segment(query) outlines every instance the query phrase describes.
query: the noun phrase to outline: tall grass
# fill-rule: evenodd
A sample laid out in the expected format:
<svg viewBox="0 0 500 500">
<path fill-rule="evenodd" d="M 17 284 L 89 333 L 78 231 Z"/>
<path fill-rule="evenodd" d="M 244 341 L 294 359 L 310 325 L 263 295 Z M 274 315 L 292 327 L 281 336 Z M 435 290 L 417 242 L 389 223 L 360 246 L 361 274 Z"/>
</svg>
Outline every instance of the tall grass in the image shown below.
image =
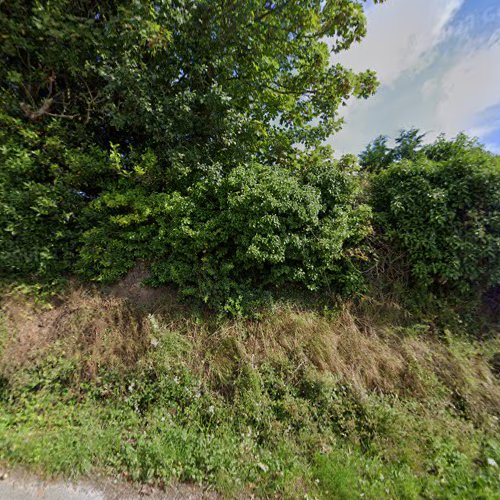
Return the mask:
<svg viewBox="0 0 500 500">
<path fill-rule="evenodd" d="M 76 287 L 50 306 L 42 307 L 19 297 L 3 296 L 0 366 L 0 460 L 27 465 L 45 474 L 83 475 L 98 471 L 159 485 L 174 481 L 198 482 L 230 497 L 262 496 L 342 498 L 495 497 L 499 487 L 500 448 L 495 434 L 500 407 L 499 384 L 489 365 L 499 341 L 473 341 L 413 320 L 395 305 L 347 305 L 329 316 L 287 305 L 279 306 L 260 320 L 216 320 L 172 302 L 140 310 L 124 296 L 119 298 Z M 392 314 L 380 314 L 390 306 Z"/>
</svg>

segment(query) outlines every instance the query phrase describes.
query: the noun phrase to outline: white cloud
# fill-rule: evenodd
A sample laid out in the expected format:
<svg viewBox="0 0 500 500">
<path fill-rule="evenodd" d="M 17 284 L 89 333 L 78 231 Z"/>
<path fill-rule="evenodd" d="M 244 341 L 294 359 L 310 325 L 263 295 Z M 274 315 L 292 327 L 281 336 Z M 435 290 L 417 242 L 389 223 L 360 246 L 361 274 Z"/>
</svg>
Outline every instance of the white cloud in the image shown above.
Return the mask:
<svg viewBox="0 0 500 500">
<path fill-rule="evenodd" d="M 440 85 L 441 98 L 436 111 L 436 126 L 445 132 L 452 133 L 462 130 L 468 130 L 479 135 L 485 135 L 492 130 L 492 124 L 482 124 L 474 130 L 473 126 L 476 116 L 500 102 L 500 39 L 463 55 L 459 62 L 450 68 L 441 80 Z"/>
<path fill-rule="evenodd" d="M 427 80 L 426 80 L 423 85 L 421 89 L 422 97 L 424 100 L 430 100 L 435 94 L 438 89 L 439 83 L 438 79 L 436 78 L 431 78 Z"/>
<path fill-rule="evenodd" d="M 464 0 L 397 0 L 392 0 L 368 10 L 368 33 L 363 41 L 346 52 L 336 55 L 336 60 L 357 71 L 361 71 L 370 68 L 376 71 L 380 80 L 383 85 L 390 85 L 402 74 L 407 71 L 421 69 L 423 64 L 430 62 L 428 58 L 424 58 L 445 36 L 447 24 Z"/>
<path fill-rule="evenodd" d="M 376 95 L 366 101 L 353 101 L 343 110 L 346 124 L 341 132 L 334 136 L 330 141 L 338 153 L 358 152 L 378 134 L 395 135 L 400 129 L 415 126 L 427 132 L 430 140 L 442 131 L 452 136 L 461 131 L 487 138 L 488 134 L 500 128 L 500 106 L 500 4 L 489 9 L 489 19 L 493 21 L 489 32 L 484 29 L 484 11 L 479 8 L 469 17 L 453 18 L 462 4 L 463 0 L 392 0 L 368 10 L 368 35 L 364 42 L 339 57 L 342 63 L 358 71 L 371 68 L 378 72 L 381 86 Z"/>
</svg>

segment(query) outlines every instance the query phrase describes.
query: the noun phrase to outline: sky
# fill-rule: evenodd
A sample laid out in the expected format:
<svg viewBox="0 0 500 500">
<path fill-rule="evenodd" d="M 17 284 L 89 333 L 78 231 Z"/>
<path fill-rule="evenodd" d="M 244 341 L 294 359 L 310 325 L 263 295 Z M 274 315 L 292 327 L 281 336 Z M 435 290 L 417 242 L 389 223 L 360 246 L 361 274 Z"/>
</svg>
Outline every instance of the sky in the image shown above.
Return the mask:
<svg viewBox="0 0 500 500">
<path fill-rule="evenodd" d="M 328 140 L 338 154 L 359 153 L 372 139 L 381 134 L 393 137 L 402 129 L 416 127 L 427 133 L 426 140 L 431 141 L 442 132 L 451 137 L 463 131 L 479 139 L 492 152 L 500 154 L 500 0 L 388 0 L 382 4 L 367 3 L 367 35 L 363 41 L 340 54 L 332 54 L 332 63 L 339 62 L 357 71 L 374 68 L 381 84 L 376 94 L 366 100 L 352 100 L 342 111 L 346 123 L 341 131 Z"/>
</svg>

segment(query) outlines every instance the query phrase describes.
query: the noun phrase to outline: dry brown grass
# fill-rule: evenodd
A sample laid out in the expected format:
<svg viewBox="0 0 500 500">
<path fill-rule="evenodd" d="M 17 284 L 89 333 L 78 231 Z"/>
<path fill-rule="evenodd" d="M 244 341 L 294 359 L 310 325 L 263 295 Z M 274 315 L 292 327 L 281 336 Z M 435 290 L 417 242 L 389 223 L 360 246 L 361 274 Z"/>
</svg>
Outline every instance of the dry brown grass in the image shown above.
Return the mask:
<svg viewBox="0 0 500 500">
<path fill-rule="evenodd" d="M 360 391 L 370 390 L 393 391 L 399 384 L 399 378 L 404 369 L 404 360 L 398 351 L 392 347 L 390 343 L 375 335 L 364 334 L 359 330 L 353 317 L 347 308 L 334 320 L 320 317 L 315 313 L 285 309 L 262 322 L 248 325 L 249 334 L 245 346 L 249 356 L 260 362 L 275 357 L 295 360 L 298 365 L 311 365 L 322 372 L 329 372 L 350 383 Z"/>
<path fill-rule="evenodd" d="M 52 347 L 54 341 L 52 328 L 57 312 L 53 309 L 37 307 L 34 303 L 21 296 L 3 296 L 1 307 L 2 317 L 2 325 L 6 336 L 0 359 L 0 369 L 3 374 L 11 374 L 33 363 Z"/>
<path fill-rule="evenodd" d="M 18 298 L 5 298 L 2 305 L 8 336 L 0 360 L 0 372 L 8 374 L 34 363 L 57 345 L 60 350 L 77 361 L 83 377 L 93 379 L 102 367 L 125 370 L 134 366 L 151 349 L 154 338 L 166 332 L 173 332 L 189 345 L 190 354 L 181 361 L 224 392 L 244 366 L 258 367 L 264 363 L 290 363 L 298 371 L 311 368 L 348 384 L 361 394 L 376 392 L 431 400 L 436 394 L 449 399 L 449 405 L 465 406 L 472 412 L 486 412 L 500 415 L 500 386 L 479 343 L 453 341 L 448 344 L 436 338 L 431 330 L 414 333 L 396 329 L 397 305 L 378 308 L 374 305 L 359 309 L 347 304 L 335 318 L 323 317 L 317 313 L 283 306 L 260 321 L 236 320 L 216 324 L 188 314 L 170 295 L 163 301 L 155 296 L 154 322 L 130 297 L 105 294 L 81 288 L 75 288 L 51 308 L 35 307 L 31 302 Z M 387 311 L 386 319 L 380 311 Z"/>
<path fill-rule="evenodd" d="M 352 306 L 346 305 L 341 313 L 334 319 L 322 317 L 316 313 L 284 307 L 260 322 L 231 321 L 220 327 L 216 332 L 209 333 L 201 329 L 193 340 L 193 369 L 205 365 L 205 375 L 223 381 L 232 377 L 244 365 L 258 366 L 264 363 L 291 363 L 298 370 L 309 368 L 328 374 L 349 385 L 361 394 L 373 392 L 431 400 L 436 397 L 448 397 L 450 405 L 460 407 L 465 405 L 470 412 L 479 414 L 483 411 L 500 416 L 500 386 L 489 365 L 487 357 L 479 344 L 455 340 L 449 346 L 430 332 L 417 335 L 395 331 L 393 326 L 384 323 L 378 318 L 370 323 L 369 318 L 357 316 Z M 183 330 L 182 325 L 177 325 L 178 332 Z"/>
<path fill-rule="evenodd" d="M 132 367 L 147 350 L 150 342 L 148 320 L 135 309 L 127 299 L 99 295 L 96 291 L 76 288 L 70 292 L 56 305 L 40 307 L 19 296 L 4 298 L 2 308 L 6 328 L 8 335 L 0 360 L 0 369 L 4 374 L 8 374 L 34 363 L 57 346 L 63 354 L 76 359 L 81 369 L 82 377 L 92 379 L 96 375 L 100 366 L 105 366 L 120 370 Z"/>
</svg>

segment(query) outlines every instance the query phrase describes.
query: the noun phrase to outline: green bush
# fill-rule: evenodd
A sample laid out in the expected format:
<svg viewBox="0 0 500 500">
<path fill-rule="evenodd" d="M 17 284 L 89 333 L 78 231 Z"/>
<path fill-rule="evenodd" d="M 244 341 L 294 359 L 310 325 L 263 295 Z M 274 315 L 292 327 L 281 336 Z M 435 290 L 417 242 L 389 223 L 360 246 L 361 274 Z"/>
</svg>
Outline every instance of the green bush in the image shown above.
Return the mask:
<svg viewBox="0 0 500 500">
<path fill-rule="evenodd" d="M 355 205 L 357 181 L 334 163 L 323 163 L 302 171 L 251 163 L 236 167 L 224 178 L 208 178 L 195 184 L 184 193 L 149 193 L 147 187 L 123 189 L 106 193 L 89 206 L 93 216 L 101 217 L 101 222 L 85 234 L 81 267 L 104 281 L 116 279 L 142 258 L 152 264 L 152 280 L 155 284 L 176 283 L 184 295 L 192 296 L 216 308 L 223 308 L 232 313 L 240 313 L 251 302 L 262 299 L 265 293 L 292 283 L 314 291 L 328 289 L 338 293 L 354 293 L 360 288 L 360 276 L 355 264 L 356 247 L 368 231 L 369 208 Z M 148 169 L 135 168 L 136 175 L 143 177 Z"/>
<path fill-rule="evenodd" d="M 388 169 L 373 177 L 372 202 L 379 228 L 383 236 L 406 254 L 415 283 L 424 289 L 442 293 L 462 295 L 484 290 L 500 282 L 500 189 L 500 158 L 490 154 L 474 142 L 462 135 L 450 142 L 441 137 L 434 144 L 425 147 L 414 161 L 405 160 L 392 164 Z"/>
<path fill-rule="evenodd" d="M 101 178 L 109 163 L 107 156 L 97 148 L 72 148 L 66 143 L 56 124 L 47 130 L 40 130 L 36 126 L 28 127 L 20 120 L 2 116 L 0 122 L 2 129 L 0 133 L 0 234 L 0 268 L 3 275 L 34 276 L 41 278 L 57 277 L 60 273 L 71 269 L 77 243 L 83 227 L 79 214 L 93 193 L 99 190 L 99 182 L 95 182 L 95 178 Z"/>
</svg>

